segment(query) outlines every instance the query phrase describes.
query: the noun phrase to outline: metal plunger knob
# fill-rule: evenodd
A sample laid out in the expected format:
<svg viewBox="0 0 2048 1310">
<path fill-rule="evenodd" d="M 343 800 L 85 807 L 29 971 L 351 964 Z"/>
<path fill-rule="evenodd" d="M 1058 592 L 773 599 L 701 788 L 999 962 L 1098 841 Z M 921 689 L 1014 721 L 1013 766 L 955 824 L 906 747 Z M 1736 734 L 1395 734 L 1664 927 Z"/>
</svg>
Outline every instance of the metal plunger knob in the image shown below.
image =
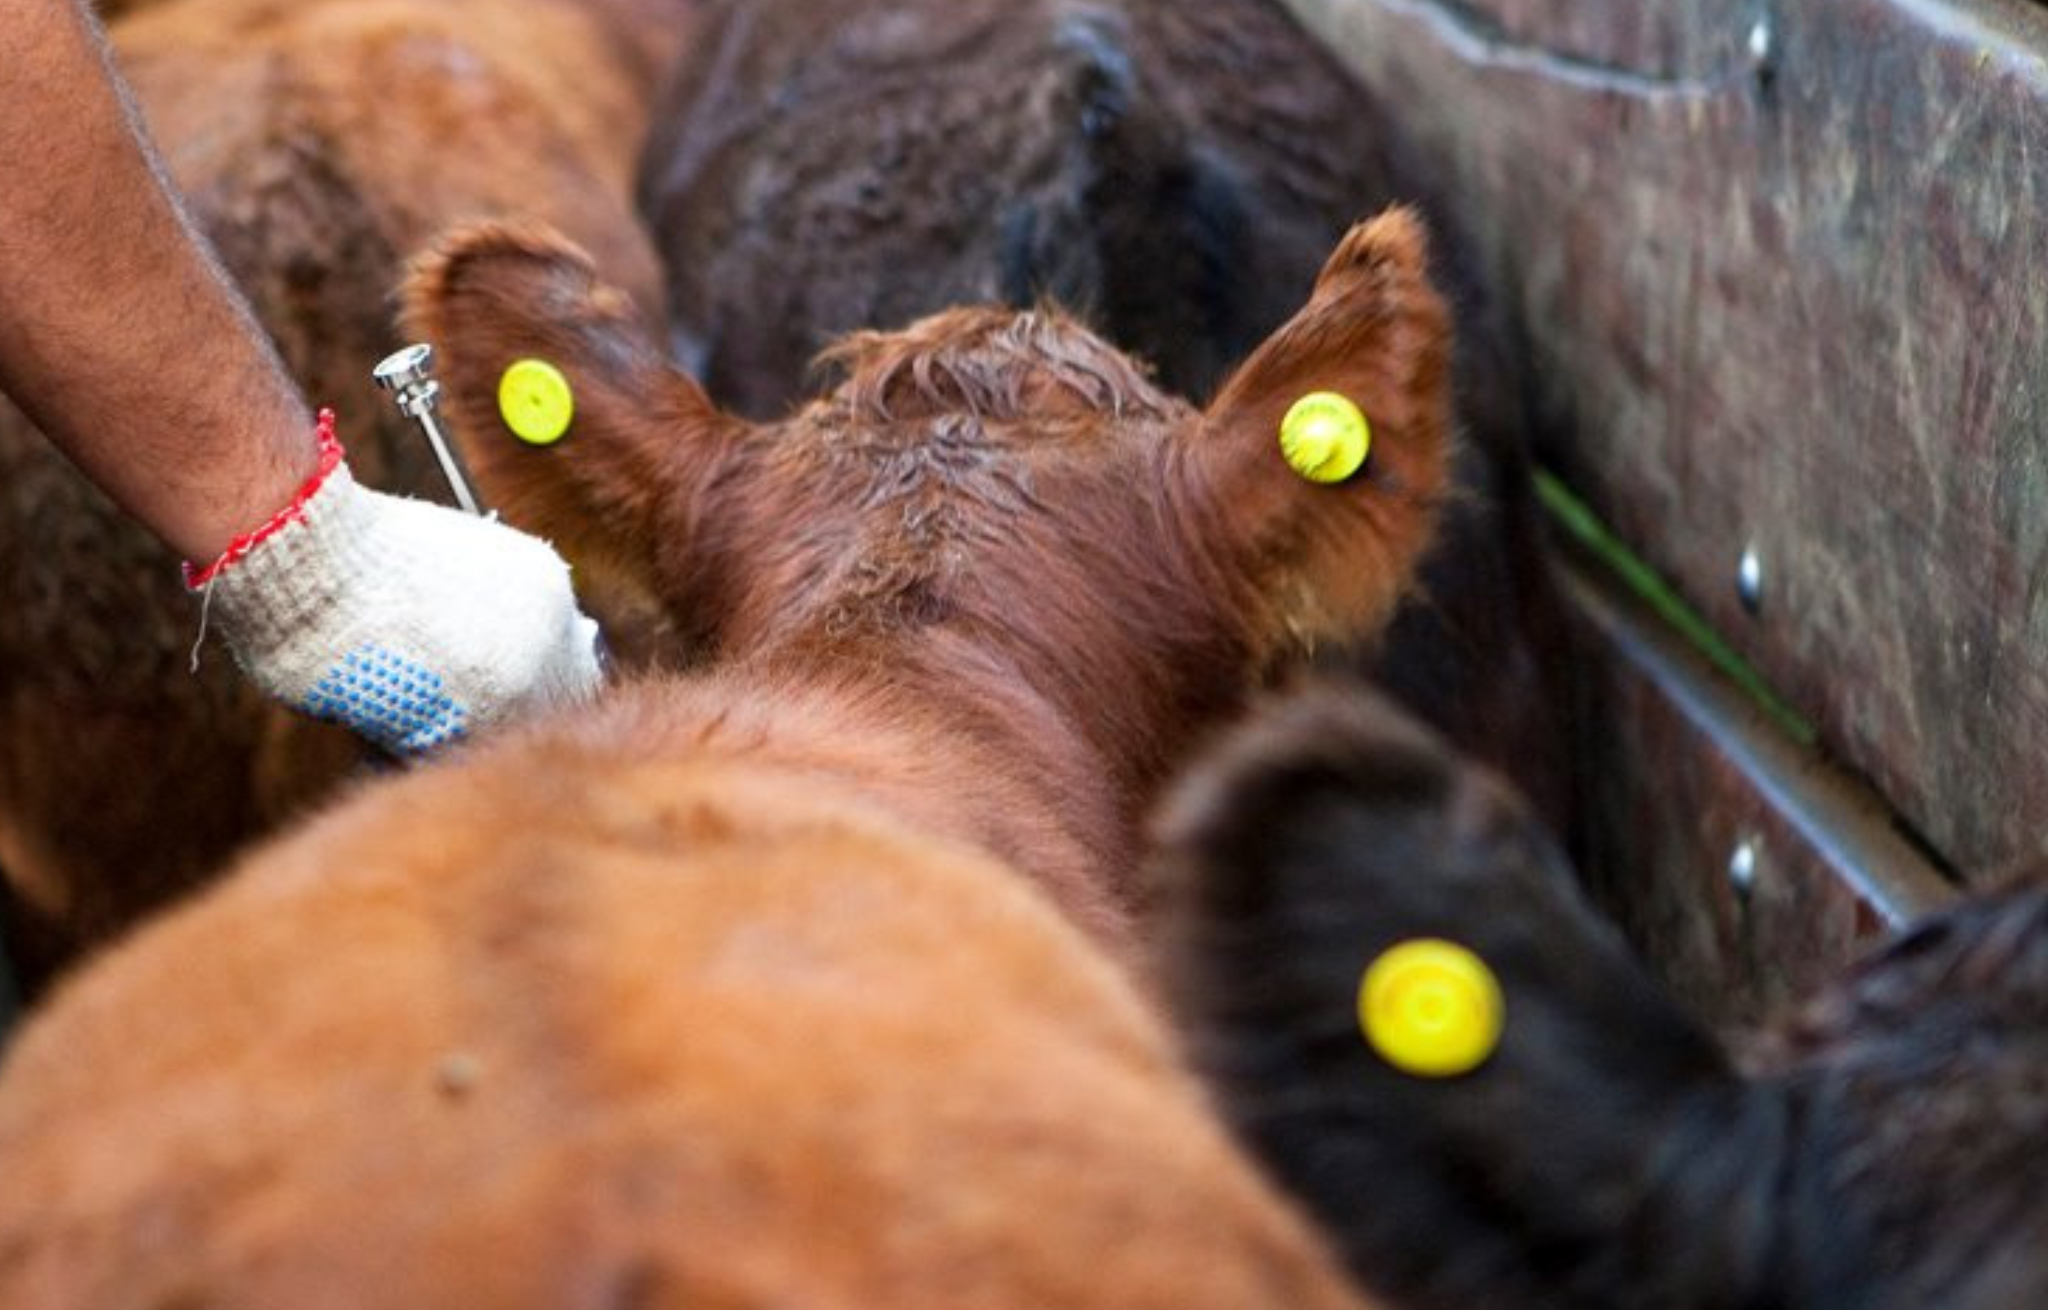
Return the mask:
<svg viewBox="0 0 2048 1310">
<path fill-rule="evenodd" d="M 471 515 L 483 512 L 454 450 L 439 425 L 435 407 L 440 387 L 430 376 L 433 350 L 426 342 L 407 346 L 383 359 L 372 372 L 375 383 L 392 394 L 399 412 L 420 424 L 458 504 Z"/>
</svg>

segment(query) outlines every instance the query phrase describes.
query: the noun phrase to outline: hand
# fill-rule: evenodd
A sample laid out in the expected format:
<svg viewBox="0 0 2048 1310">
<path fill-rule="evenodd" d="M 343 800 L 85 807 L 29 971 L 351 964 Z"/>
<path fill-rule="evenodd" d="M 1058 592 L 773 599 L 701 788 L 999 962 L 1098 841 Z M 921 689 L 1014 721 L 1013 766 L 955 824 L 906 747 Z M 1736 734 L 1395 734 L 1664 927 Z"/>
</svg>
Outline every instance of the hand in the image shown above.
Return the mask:
<svg viewBox="0 0 2048 1310">
<path fill-rule="evenodd" d="M 399 756 L 422 753 L 544 703 L 588 698 L 602 684 L 595 623 L 578 612 L 565 565 L 546 543 L 496 522 L 425 502 L 377 493 L 356 485 L 332 436 L 332 415 L 321 414 L 321 469 L 287 509 L 255 533 L 239 540 L 208 569 L 188 572 L 188 586 L 209 592 L 207 603 L 245 672 L 268 692 L 319 718 L 338 721 Z"/>
</svg>

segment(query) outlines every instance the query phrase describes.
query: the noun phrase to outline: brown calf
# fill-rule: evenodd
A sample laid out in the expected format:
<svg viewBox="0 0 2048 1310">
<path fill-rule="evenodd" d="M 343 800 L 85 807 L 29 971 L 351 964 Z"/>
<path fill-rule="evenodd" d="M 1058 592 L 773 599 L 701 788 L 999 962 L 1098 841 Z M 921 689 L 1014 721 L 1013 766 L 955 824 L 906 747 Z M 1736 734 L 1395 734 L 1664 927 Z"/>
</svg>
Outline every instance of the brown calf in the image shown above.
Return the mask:
<svg viewBox="0 0 2048 1310">
<path fill-rule="evenodd" d="M 757 416 L 777 416 L 809 390 L 805 369 L 823 345 L 849 329 L 894 327 L 955 303 L 999 300 L 1024 309 L 1050 297 L 1153 368 L 1166 390 L 1204 401 L 1234 363 L 1294 310 L 1335 238 L 1359 216 L 1429 191 L 1433 161 L 1397 156 L 1403 105 L 1388 90 L 1355 84 L 1278 0 L 712 0 L 658 107 L 640 175 L 641 202 L 667 270 L 674 352 L 720 402 Z M 1458 741 L 1511 773 L 1560 824 L 1567 812 L 1560 682 L 1522 433 L 1526 398 L 1506 385 L 1498 335 L 1470 334 L 1456 360 L 1459 491 L 1424 579 L 1427 603 L 1407 607 L 1373 662 L 1374 672 Z M 1440 282 L 1477 318 L 1480 281 L 1459 257 L 1455 214 L 1435 214 Z"/>
<path fill-rule="evenodd" d="M 1340 1307 L 1357 1305 L 1307 1231 L 1227 1145 L 1124 971 L 1074 926 L 1123 949 L 1148 893 L 1126 876 L 1134 818 L 1172 756 L 1243 693 L 1254 673 L 1303 640 L 1383 619 L 1428 535 L 1444 472 L 1446 333 L 1413 220 L 1392 213 L 1346 238 L 1305 307 L 1199 412 L 1154 390 L 1117 354 L 1061 317 L 964 310 L 843 347 L 843 384 L 781 425 L 759 428 L 715 410 L 577 254 L 535 231 L 483 230 L 426 264 L 413 288 L 414 315 L 448 349 L 451 404 L 470 434 L 498 433 L 491 395 L 509 362 L 539 356 L 563 369 L 578 400 L 568 439 L 542 452 L 494 435 L 470 451 L 490 495 L 585 551 L 639 564 L 688 634 L 698 667 L 617 690 L 593 710 L 516 730 L 363 792 L 78 974 L 24 1030 L 0 1078 L 0 1304 L 54 1309 L 117 1304 L 705 1307 Z M 1325 388 L 1353 396 L 1377 422 L 1378 446 L 1362 475 L 1333 488 L 1299 481 L 1275 453 L 1274 424 L 1296 395 Z"/>
<path fill-rule="evenodd" d="M 660 311 L 659 274 L 627 203 L 632 160 L 657 72 L 683 38 L 689 0 L 165 0 L 115 25 L 115 48 L 175 179 L 301 382 L 316 402 L 337 405 L 358 476 L 376 487 L 447 497 L 417 433 L 401 425 L 369 383 L 369 367 L 393 346 L 391 299 L 405 259 L 445 225 L 466 218 L 529 213 L 553 223 L 602 257 L 652 319 Z M 198 622 L 171 556 L 82 480 L 12 408 L 0 402 L 0 693 L 0 860 L 14 953 L 36 978 L 212 872 L 244 841 L 327 790 L 361 758 L 349 735 L 266 704 L 216 646 L 195 678 L 186 669 Z M 177 397 L 166 396 L 163 422 L 177 422 Z"/>
<path fill-rule="evenodd" d="M 1110 901 L 1117 919 L 1143 899 L 1110 882 L 1133 861 L 1137 825 L 1163 774 L 1277 662 L 1321 640 L 1368 632 L 1383 623 L 1406 588 L 1445 491 L 1447 322 L 1425 279 L 1422 229 L 1401 210 L 1354 230 L 1331 258 L 1308 305 L 1261 346 L 1202 412 L 1153 388 L 1127 359 L 1057 312 L 949 311 L 892 334 L 856 334 L 832 352 L 847 377 L 832 393 L 768 428 L 719 412 L 580 262 L 547 238 L 504 234 L 436 263 L 413 298 L 421 334 L 450 344 L 449 403 L 470 438 L 470 460 L 513 515 L 594 568 L 627 572 L 664 601 L 684 659 L 804 683 L 843 678 L 953 726 L 958 749 L 976 749 L 975 787 L 1010 778 L 1033 802 L 957 796 L 948 822 L 1009 858 Z M 1303 482 L 1278 457 L 1278 420 L 1299 395 L 1324 388 L 1357 395 L 1380 438 L 1358 479 L 1333 490 Z M 494 400 L 501 370 L 527 354 L 569 369 L 584 437 L 539 449 L 475 434 L 503 431 Z"/>
</svg>

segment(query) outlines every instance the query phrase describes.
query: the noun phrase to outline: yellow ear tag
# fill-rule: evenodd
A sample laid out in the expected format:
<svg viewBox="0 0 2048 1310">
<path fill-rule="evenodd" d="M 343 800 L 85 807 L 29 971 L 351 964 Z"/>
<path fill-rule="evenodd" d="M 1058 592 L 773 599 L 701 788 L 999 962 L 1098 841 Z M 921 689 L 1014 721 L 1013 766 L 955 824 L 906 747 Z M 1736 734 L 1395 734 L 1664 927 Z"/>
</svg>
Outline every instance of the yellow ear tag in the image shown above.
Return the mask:
<svg viewBox="0 0 2048 1310">
<path fill-rule="evenodd" d="M 1305 394 L 1288 409 L 1280 425 L 1280 446 L 1286 462 L 1298 475 L 1316 483 L 1336 483 L 1353 476 L 1366 461 L 1371 446 L 1370 424 L 1358 406 L 1340 394 L 1325 391 Z"/>
<path fill-rule="evenodd" d="M 565 376 L 551 364 L 535 358 L 524 358 L 513 363 L 502 374 L 498 389 L 498 400 L 501 416 L 513 434 L 531 445 L 547 445 L 556 442 L 567 432 L 574 415 L 573 393 Z"/>
<path fill-rule="evenodd" d="M 1504 1022 L 1504 1002 L 1498 982 L 1483 961 L 1469 949 L 1447 940 L 1423 938 L 1399 943 L 1375 959 L 1364 972 L 1358 995 L 1358 1017 L 1368 1042 L 1390 1065 L 1415 1076 L 1441 1078 L 1467 1073 L 1484 1063 L 1497 1047 Z"/>
</svg>

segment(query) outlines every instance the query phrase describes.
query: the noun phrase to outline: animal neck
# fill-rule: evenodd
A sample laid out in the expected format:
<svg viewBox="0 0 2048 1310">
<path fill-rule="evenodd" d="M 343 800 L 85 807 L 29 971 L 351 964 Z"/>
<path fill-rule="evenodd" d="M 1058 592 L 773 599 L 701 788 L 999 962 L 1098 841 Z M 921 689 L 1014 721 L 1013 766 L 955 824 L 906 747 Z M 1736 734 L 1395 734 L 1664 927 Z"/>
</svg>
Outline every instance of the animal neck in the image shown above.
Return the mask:
<svg viewBox="0 0 2048 1310">
<path fill-rule="evenodd" d="M 623 687 L 582 731 L 637 754 L 672 758 L 729 756 L 787 773 L 791 806 L 803 806 L 807 784 L 827 785 L 837 794 L 856 794 L 897 819 L 943 839 L 969 842 L 998 857 L 1043 889 L 1075 923 L 1127 960 L 1140 898 L 1134 889 L 1137 837 L 1097 756 L 1051 704 L 1022 682 L 998 679 L 970 687 L 937 675 L 914 660 L 898 664 L 851 652 L 829 661 L 769 655 L 686 675 L 657 677 Z"/>
</svg>

